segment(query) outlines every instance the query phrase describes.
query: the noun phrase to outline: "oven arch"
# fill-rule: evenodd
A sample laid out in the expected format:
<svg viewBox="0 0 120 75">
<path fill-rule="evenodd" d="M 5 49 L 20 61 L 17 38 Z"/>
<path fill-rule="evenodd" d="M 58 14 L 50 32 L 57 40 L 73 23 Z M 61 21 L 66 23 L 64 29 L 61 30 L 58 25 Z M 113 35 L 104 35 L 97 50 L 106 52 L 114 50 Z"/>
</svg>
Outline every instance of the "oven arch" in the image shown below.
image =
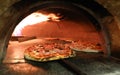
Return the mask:
<svg viewBox="0 0 120 75">
<path fill-rule="evenodd" d="M 96 27 L 101 27 L 106 44 L 107 50 L 107 54 L 105 55 L 110 56 L 111 42 L 110 43 L 109 32 L 108 33 L 107 29 L 106 25 L 102 25 L 105 24 L 103 20 L 101 19 L 108 17 L 110 17 L 110 21 L 113 20 L 112 15 L 100 5 L 97 3 L 93 1 L 85 1 L 83 0 L 79 1 L 75 0 L 77 1 L 72 0 L 68 2 L 65 0 L 60 1 L 58 0 L 54 0 L 48 1 L 50 0 L 42 1 L 38 1 L 30 0 L 30 2 L 27 2 L 23 0 L 24 1 L 20 1 L 14 4 L 10 7 L 9 8 L 3 15 L 6 15 L 6 20 L 4 20 L 3 25 L 0 30 L 0 62 L 2 62 L 2 60 L 3 60 L 6 53 L 7 45 L 8 47 L 9 40 L 14 29 L 19 22 L 28 15 L 35 11 L 39 9 L 42 9 L 50 6 L 53 7 L 57 7 L 57 8 L 66 6 L 70 7 L 74 9 L 79 10 L 79 9 L 87 13 L 93 23 L 95 23 Z M 63 5 L 64 6 L 59 6 L 59 5 Z M 90 5 L 86 4 L 89 3 Z M 21 5 L 22 3 L 22 7 Z M 67 5 L 66 4 L 67 2 Z M 101 10 L 98 10 L 99 9 Z"/>
</svg>

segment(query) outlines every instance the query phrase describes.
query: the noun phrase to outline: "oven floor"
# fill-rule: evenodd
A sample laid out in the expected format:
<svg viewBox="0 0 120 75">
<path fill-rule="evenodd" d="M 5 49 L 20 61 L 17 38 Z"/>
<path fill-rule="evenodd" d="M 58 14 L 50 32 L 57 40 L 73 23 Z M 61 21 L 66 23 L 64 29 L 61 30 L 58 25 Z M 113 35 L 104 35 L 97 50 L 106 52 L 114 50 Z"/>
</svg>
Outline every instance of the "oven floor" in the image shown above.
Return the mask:
<svg viewBox="0 0 120 75">
<path fill-rule="evenodd" d="M 30 47 L 31 46 L 36 44 L 39 44 L 40 42 L 46 41 L 44 40 L 45 38 L 33 38 L 33 39 L 28 39 L 26 41 L 20 41 L 20 42 L 19 41 L 9 41 L 8 49 L 7 49 L 7 53 L 6 55 L 4 61 L 3 61 L 4 63 L 16 63 L 16 62 L 26 62 L 24 61 L 24 52 L 26 48 Z M 60 38 L 60 39 L 71 40 L 70 38 Z M 46 39 L 50 39 L 50 38 L 46 38 Z M 22 40 L 26 38 L 24 38 Z M 52 38 L 51 38 L 52 39 Z M 97 41 L 96 42 L 97 42 Z"/>
<path fill-rule="evenodd" d="M 0 65 L 0 75 L 9 75 L 7 74 L 12 75 L 84 75 L 82 74 L 77 74 L 68 68 L 66 64 L 60 62 L 61 60 L 57 61 L 45 62 L 44 63 L 32 62 L 28 61 L 30 62 L 13 63 L 4 63 Z M 67 61 L 74 64 L 80 71 L 81 72 L 85 73 L 87 75 L 120 75 L 120 61 L 116 59 L 112 58 L 106 58 L 98 54 L 89 54 L 83 53 L 79 53 L 77 54 L 81 54 L 80 55 L 74 58 L 66 59 L 64 60 L 68 60 Z"/>
<path fill-rule="evenodd" d="M 74 73 L 76 72 L 71 70 L 74 69 L 69 67 L 65 64 L 60 62 L 63 60 L 47 62 L 40 63 L 36 62 L 26 61 L 24 59 L 23 52 L 24 54 L 24 49 L 29 46 L 36 43 L 40 42 L 42 40 L 38 40 L 36 39 L 35 41 L 31 40 L 28 42 L 29 41 L 18 43 L 17 41 L 11 42 L 10 41 L 9 46 L 8 48 L 6 57 L 2 64 L 0 64 L 0 75 L 31 75 L 84 75 L 82 74 Z M 107 58 L 102 55 L 104 54 L 96 53 L 89 53 L 77 52 L 77 56 L 73 58 L 66 59 L 64 60 L 71 63 L 80 70 L 76 71 L 79 72 L 79 71 L 87 75 L 120 75 L 120 60 L 112 57 Z M 31 42 L 33 43 L 28 43 Z M 22 47 L 21 45 L 22 43 Z"/>
</svg>

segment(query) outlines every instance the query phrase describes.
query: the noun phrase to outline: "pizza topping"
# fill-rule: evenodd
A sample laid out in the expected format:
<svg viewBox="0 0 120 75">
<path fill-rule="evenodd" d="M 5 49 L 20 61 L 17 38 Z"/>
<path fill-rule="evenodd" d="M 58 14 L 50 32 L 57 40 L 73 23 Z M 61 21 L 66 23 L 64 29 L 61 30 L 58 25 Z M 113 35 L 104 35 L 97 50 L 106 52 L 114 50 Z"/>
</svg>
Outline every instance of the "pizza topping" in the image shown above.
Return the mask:
<svg viewBox="0 0 120 75">
<path fill-rule="evenodd" d="M 62 59 L 66 58 L 73 57 L 76 55 L 75 52 L 76 51 L 91 52 L 98 52 L 102 50 L 102 47 L 100 43 L 85 42 L 83 41 L 78 40 L 74 41 L 69 40 L 69 41 L 62 40 L 58 39 L 47 39 L 46 42 L 37 44 L 29 47 L 25 50 L 25 58 L 29 60 L 39 61 L 43 62 L 41 61 L 48 61 Z"/>
<path fill-rule="evenodd" d="M 87 42 L 85 41 L 86 42 L 82 41 L 78 40 L 79 41 L 72 42 L 72 43 L 70 47 L 72 50 L 80 51 L 87 52 L 101 52 L 103 49 L 100 43 Z"/>
<path fill-rule="evenodd" d="M 49 42 L 42 44 L 37 44 L 27 48 L 25 51 L 25 58 L 30 60 L 41 61 L 45 61 L 56 60 L 70 57 L 74 57 L 75 56 L 75 52 L 70 49 L 67 45 L 59 43 L 54 43 L 52 42 L 48 43 Z"/>
</svg>

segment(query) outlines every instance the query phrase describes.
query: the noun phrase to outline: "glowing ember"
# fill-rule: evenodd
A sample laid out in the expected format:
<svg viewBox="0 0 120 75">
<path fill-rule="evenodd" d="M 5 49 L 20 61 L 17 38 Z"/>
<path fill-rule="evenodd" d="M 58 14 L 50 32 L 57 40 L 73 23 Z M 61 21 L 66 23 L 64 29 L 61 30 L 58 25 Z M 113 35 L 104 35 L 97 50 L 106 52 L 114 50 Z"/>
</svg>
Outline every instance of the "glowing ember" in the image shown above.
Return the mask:
<svg viewBox="0 0 120 75">
<path fill-rule="evenodd" d="M 61 21 L 59 19 L 60 17 L 52 13 L 51 13 L 47 15 L 41 13 L 35 12 L 36 13 L 32 13 L 32 14 L 28 16 L 19 23 L 16 27 L 12 35 L 13 36 L 21 36 L 22 35 L 21 32 L 24 27 L 29 25 L 33 25 L 41 22 L 50 21 L 58 21 L 56 22 Z"/>
</svg>

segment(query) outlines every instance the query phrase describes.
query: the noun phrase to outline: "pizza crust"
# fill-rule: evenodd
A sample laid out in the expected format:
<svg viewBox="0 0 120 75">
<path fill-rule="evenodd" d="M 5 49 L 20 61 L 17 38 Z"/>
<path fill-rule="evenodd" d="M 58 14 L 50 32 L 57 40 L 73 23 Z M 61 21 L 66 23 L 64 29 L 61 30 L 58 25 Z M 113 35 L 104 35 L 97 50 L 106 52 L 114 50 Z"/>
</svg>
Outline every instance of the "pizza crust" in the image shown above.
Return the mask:
<svg viewBox="0 0 120 75">
<path fill-rule="evenodd" d="M 63 56 L 57 56 L 46 58 L 40 58 L 38 59 L 34 58 L 27 54 L 24 55 L 24 58 L 27 60 L 37 61 L 41 62 L 50 61 L 63 59 L 74 57 L 76 56 L 76 54 L 74 50 L 73 53 L 70 55 L 65 57 Z"/>
</svg>

